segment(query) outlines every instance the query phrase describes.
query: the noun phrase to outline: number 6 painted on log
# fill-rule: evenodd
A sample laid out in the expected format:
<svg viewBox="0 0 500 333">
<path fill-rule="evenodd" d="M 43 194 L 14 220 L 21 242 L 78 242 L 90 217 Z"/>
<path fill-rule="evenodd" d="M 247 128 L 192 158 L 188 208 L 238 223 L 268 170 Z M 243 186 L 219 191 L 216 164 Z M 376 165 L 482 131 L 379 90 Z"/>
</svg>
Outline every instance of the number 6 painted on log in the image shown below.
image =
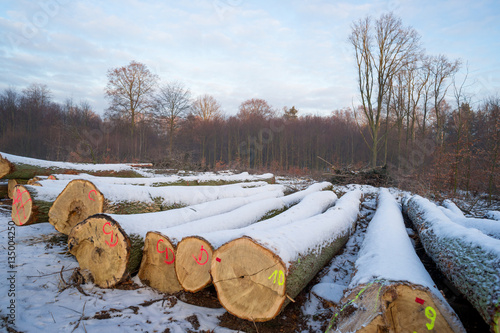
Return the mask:
<svg viewBox="0 0 500 333">
<path fill-rule="evenodd" d="M 111 234 L 111 240 L 110 238 L 111 243 L 106 240 L 105 239 L 106 244 L 110 247 L 112 247 L 116 246 L 118 242 L 118 238 L 116 236 L 116 240 L 113 244 L 114 231 L 112 229 L 110 232 L 106 232 L 105 228 L 107 224 L 108 225 L 111 227 L 111 226 L 110 222 L 108 222 L 103 225 L 103 233 L 107 235 Z"/>
<path fill-rule="evenodd" d="M 159 248 L 159 243 L 164 241 L 161 239 L 159 239 L 157 243 L 156 248 L 157 252 L 161 254 L 161 253 L 165 253 L 165 258 L 164 262 L 167 264 L 172 264 L 175 260 L 175 255 L 171 249 L 166 247 L 164 251 L 160 251 Z M 169 255 L 168 256 L 168 252 L 169 250 L 172 254 L 172 258 L 173 257 L 171 261 L 168 261 Z"/>
</svg>

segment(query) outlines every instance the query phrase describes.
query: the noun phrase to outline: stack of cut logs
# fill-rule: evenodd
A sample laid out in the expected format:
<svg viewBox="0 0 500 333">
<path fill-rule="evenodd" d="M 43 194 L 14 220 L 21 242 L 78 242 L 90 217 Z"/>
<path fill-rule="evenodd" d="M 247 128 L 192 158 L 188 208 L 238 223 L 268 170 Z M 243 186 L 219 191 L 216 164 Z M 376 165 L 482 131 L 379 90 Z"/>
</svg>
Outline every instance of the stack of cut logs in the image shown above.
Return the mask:
<svg viewBox="0 0 500 333">
<path fill-rule="evenodd" d="M 89 272 L 95 284 L 104 288 L 111 288 L 137 274 L 144 284 L 164 293 L 182 291 L 196 292 L 213 283 L 220 302 L 232 315 L 255 322 L 272 320 L 284 309 L 345 244 L 356 227 L 362 193 L 359 189 L 348 192 L 338 199 L 329 183 L 316 183 L 304 190 L 285 195 L 285 187 L 274 184 L 274 177 L 249 178 L 246 182 L 224 184 L 223 176 L 216 186 L 176 186 L 179 180 L 170 182 L 162 178 L 143 178 L 131 169 L 126 175 L 136 177 L 125 180 L 116 176 L 120 173 L 109 164 L 98 172 L 85 171 L 88 175 L 76 175 L 83 170 L 74 165 L 58 169 L 9 160 L 0 154 L 0 178 L 9 179 L 7 191 L 12 201 L 12 220 L 19 226 L 48 221 L 58 231 L 67 235 L 69 251 L 76 257 L 81 269 Z M 462 325 L 442 296 L 429 286 L 408 280 L 399 280 L 380 272 L 373 272 L 370 279 L 354 278 L 339 307 L 341 311 L 332 318 L 328 330 L 337 332 L 374 331 L 416 331 L 421 327 L 442 332 L 464 332 Z M 450 221 L 442 212 L 429 212 L 434 206 L 418 196 L 403 199 L 403 209 L 414 223 L 426 250 L 445 274 L 478 310 L 494 332 L 498 332 L 500 288 L 500 241 L 485 235 L 479 242 L 465 239 L 467 233 L 452 233 L 442 240 L 436 231 Z M 390 194 L 380 191 L 379 206 L 383 200 L 392 212 L 393 228 L 404 230 L 400 237 L 407 238 L 400 210 Z M 361 258 L 356 263 L 357 272 L 369 270 Z M 184 185 L 203 183 L 190 178 Z M 342 311 L 357 302 L 356 310 Z M 371 249 L 368 239 L 361 248 Z"/>
</svg>

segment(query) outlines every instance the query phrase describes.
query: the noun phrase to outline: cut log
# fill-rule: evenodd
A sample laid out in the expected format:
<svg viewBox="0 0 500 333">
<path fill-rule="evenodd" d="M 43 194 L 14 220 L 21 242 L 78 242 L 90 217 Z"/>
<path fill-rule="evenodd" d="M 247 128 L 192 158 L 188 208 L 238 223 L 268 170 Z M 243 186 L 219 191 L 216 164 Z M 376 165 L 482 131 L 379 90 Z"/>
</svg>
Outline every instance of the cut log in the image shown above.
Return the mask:
<svg viewBox="0 0 500 333">
<path fill-rule="evenodd" d="M 74 163 L 41 160 L 37 159 L 18 156 L 4 153 L 0 153 L 0 178 L 17 179 L 30 179 L 36 176 L 48 176 L 55 173 L 68 173 L 75 174 L 84 172 L 98 176 L 131 177 L 143 177 L 137 171 L 138 169 L 126 164 L 96 164 Z"/>
<path fill-rule="evenodd" d="M 178 260 L 177 247 L 182 238 L 196 234 L 197 232 L 206 233 L 209 231 L 217 231 L 246 226 L 256 222 L 264 218 L 268 215 L 272 215 L 285 209 L 287 200 L 283 198 L 268 198 L 260 200 L 254 200 L 250 203 L 225 213 L 209 217 L 174 227 L 161 229 L 150 229 L 155 231 L 149 232 L 147 237 L 145 242 L 150 241 L 148 237 L 154 237 L 154 241 L 159 238 L 164 245 L 173 250 L 172 255 L 176 257 L 173 265 L 163 265 L 162 271 L 153 271 L 147 274 L 152 287 L 157 284 L 156 280 L 156 275 L 168 275 L 175 274 L 183 279 L 187 277 L 188 273 L 176 271 L 186 269 L 183 263 L 178 266 Z M 198 265 L 209 266 L 213 249 L 208 248 L 198 248 L 196 251 L 196 259 L 195 261 Z M 143 253 L 145 260 L 158 256 L 163 257 L 163 254 L 153 247 L 150 247 L 149 251 Z M 187 256 L 187 265 L 191 264 L 192 254 L 185 251 L 182 260 Z M 204 287 L 210 282 L 209 278 L 199 289 Z M 174 284 L 178 285 L 177 278 Z M 151 261 L 158 260 L 160 259 L 151 259 Z M 191 288 L 190 291 L 197 291 Z M 143 275 L 140 271 L 139 276 Z M 143 267 L 141 266 L 141 271 L 143 271 Z"/>
<path fill-rule="evenodd" d="M 225 212 L 234 209 L 251 201 L 278 194 L 278 192 L 266 192 L 252 197 L 243 197 L 222 199 L 182 208 L 161 212 L 130 215 L 108 215 L 100 214 L 94 215 L 79 223 L 71 231 L 68 238 L 68 244 L 70 251 L 82 265 L 81 268 L 90 270 L 96 284 L 102 287 L 111 287 L 124 280 L 137 271 L 142 257 L 142 247 L 144 243 L 144 238 L 150 229 L 173 226 Z M 105 265 L 109 271 L 104 273 L 99 268 L 101 264 L 108 257 L 121 263 L 109 263 Z M 96 238 L 100 238 L 100 243 L 94 242 Z M 130 246 L 125 246 L 125 243 L 130 243 Z M 124 246 L 116 246 L 120 243 Z"/>
<path fill-rule="evenodd" d="M 68 235 L 74 226 L 88 217 L 96 214 L 104 212 L 105 203 L 105 199 L 102 193 L 98 190 L 94 184 L 88 181 L 76 179 L 77 180 L 70 181 L 57 197 L 48 213 L 50 223 L 61 233 Z M 143 203 L 134 203 L 138 205 Z"/>
<path fill-rule="evenodd" d="M 7 175 L 14 171 L 14 165 L 8 160 L 2 156 L 2 153 L 0 153 L 0 178 L 2 178 Z"/>
<path fill-rule="evenodd" d="M 13 199 L 14 195 L 14 189 L 16 185 L 23 185 L 27 183 L 26 180 L 22 180 L 10 179 L 8 181 L 8 197 L 11 199 Z"/>
<path fill-rule="evenodd" d="M 355 264 L 356 272 L 342 302 L 341 310 L 337 312 L 330 322 L 327 332 L 412 332 L 432 330 L 438 332 L 466 332 L 457 316 L 440 293 L 418 257 L 408 236 L 401 211 L 396 201 L 386 188 L 379 191 L 377 209 L 368 227 Z"/>
<path fill-rule="evenodd" d="M 260 193 L 276 191 L 284 192 L 284 188 L 280 185 L 268 185 L 264 182 L 256 182 L 244 183 L 221 186 L 210 186 L 188 187 L 179 186 L 157 187 L 126 185 L 119 185 L 100 183 L 95 184 L 86 180 L 77 179 L 69 182 L 66 187 L 57 198 L 49 214 L 49 221 L 60 232 L 68 234 L 75 225 L 92 215 L 101 213 L 116 214 L 137 214 L 149 212 L 157 212 L 224 198 L 254 195 Z M 67 180 L 49 180 L 42 182 L 54 183 L 67 182 Z"/>
<path fill-rule="evenodd" d="M 453 222 L 447 217 L 433 203 L 417 195 L 404 198 L 403 203 L 404 212 L 408 215 L 417 230 L 426 253 L 431 257 L 438 267 L 451 282 L 469 301 L 478 311 L 483 318 L 490 326 L 490 332 L 499 332 L 500 308 L 500 240 L 489 237 L 477 230 L 465 228 Z"/>
<path fill-rule="evenodd" d="M 40 222 L 48 222 L 48 213 L 58 193 L 61 189 L 58 187 L 44 187 L 25 185 L 16 185 L 13 190 L 13 195 L 12 212 L 11 217 L 15 224 L 19 226 L 28 225 Z"/>
<path fill-rule="evenodd" d="M 275 318 L 280 312 L 307 284 L 316 274 L 346 243 L 356 223 L 362 193 L 358 189 L 347 193 L 337 201 L 336 205 L 322 214 L 277 228 L 255 232 L 227 243 L 215 251 L 211 263 L 211 272 L 219 301 L 229 313 L 243 319 L 262 322 Z"/>
<path fill-rule="evenodd" d="M 293 199 L 287 202 L 287 206 L 301 196 L 302 200 L 297 204 L 274 217 L 248 226 L 243 228 L 223 230 L 207 233 L 202 233 L 184 238 L 178 243 L 176 255 L 175 270 L 179 281 L 184 290 L 194 292 L 201 290 L 212 282 L 212 278 L 210 274 L 210 264 L 201 264 L 203 257 L 212 258 L 213 250 L 232 240 L 242 237 L 247 234 L 259 230 L 266 230 L 279 227 L 322 213 L 336 202 L 337 196 L 331 191 L 311 192 L 311 190 L 321 190 L 332 186 L 327 182 L 313 185 L 306 190 L 298 192 L 282 198 L 283 200 Z"/>
<path fill-rule="evenodd" d="M 270 184 L 275 184 L 275 178 L 273 174 L 269 173 L 258 175 L 251 175 L 246 172 L 238 174 L 223 174 L 205 173 L 193 175 L 170 175 L 161 177 L 145 178 L 128 178 L 106 177 L 99 177 L 86 174 L 70 175 L 72 174 L 58 174 L 52 175 L 55 179 L 64 180 L 84 179 L 93 182 L 120 185 L 137 185 L 157 187 L 179 185 L 185 186 L 198 185 L 225 185 L 246 182 L 255 182 L 264 181 Z"/>
</svg>

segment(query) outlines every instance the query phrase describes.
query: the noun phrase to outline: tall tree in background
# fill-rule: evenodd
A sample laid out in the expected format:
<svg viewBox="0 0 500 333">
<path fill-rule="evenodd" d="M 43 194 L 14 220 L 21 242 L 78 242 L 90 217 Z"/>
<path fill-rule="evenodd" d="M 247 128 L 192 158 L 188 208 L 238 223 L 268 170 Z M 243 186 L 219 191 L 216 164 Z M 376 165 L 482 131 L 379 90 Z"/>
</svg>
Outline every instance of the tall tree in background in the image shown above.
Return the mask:
<svg viewBox="0 0 500 333">
<path fill-rule="evenodd" d="M 430 57 L 430 64 L 429 62 L 432 80 L 432 92 L 434 100 L 434 111 L 436 119 L 436 143 L 441 146 L 444 144 L 444 134 L 445 118 L 446 116 L 443 111 L 442 105 L 451 82 L 447 83 L 447 79 L 452 78 L 459 69 L 461 64 L 460 60 L 451 61 L 444 55 Z"/>
<path fill-rule="evenodd" d="M 349 40 L 354 47 L 358 76 L 358 87 L 362 104 L 362 111 L 368 124 L 370 139 L 364 141 L 369 145 L 371 152 L 371 164 L 374 168 L 377 163 L 378 144 L 381 139 L 380 131 L 382 119 L 381 115 L 384 99 L 390 89 L 390 83 L 392 79 L 406 63 L 413 60 L 420 53 L 419 34 L 411 27 L 404 27 L 400 18 L 395 17 L 392 13 L 382 15 L 374 24 L 370 16 L 353 23 Z"/>
<path fill-rule="evenodd" d="M 139 115 L 144 113 L 152 107 L 155 88 L 159 79 L 157 75 L 150 72 L 146 65 L 132 60 L 129 65 L 121 67 L 109 69 L 107 73 L 108 82 L 105 91 L 105 95 L 110 101 L 109 113 L 115 115 L 130 119 L 130 127 L 132 138 L 134 135 L 135 125 Z"/>
<path fill-rule="evenodd" d="M 160 88 L 155 99 L 155 115 L 161 120 L 166 121 L 169 140 L 169 151 L 172 152 L 174 134 L 180 120 L 187 112 L 191 106 L 191 93 L 181 82 L 172 82 Z"/>
<path fill-rule="evenodd" d="M 192 109 L 192 114 L 197 117 L 203 120 L 209 120 L 222 119 L 223 115 L 222 108 L 218 101 L 211 95 L 206 94 L 201 96 L 200 96 L 193 102 Z"/>
<path fill-rule="evenodd" d="M 245 120 L 254 117 L 258 117 L 266 119 L 271 117 L 275 114 L 272 108 L 265 99 L 260 99 L 252 98 L 241 103 L 239 107 L 239 111 L 238 116 L 241 119 Z"/>
</svg>

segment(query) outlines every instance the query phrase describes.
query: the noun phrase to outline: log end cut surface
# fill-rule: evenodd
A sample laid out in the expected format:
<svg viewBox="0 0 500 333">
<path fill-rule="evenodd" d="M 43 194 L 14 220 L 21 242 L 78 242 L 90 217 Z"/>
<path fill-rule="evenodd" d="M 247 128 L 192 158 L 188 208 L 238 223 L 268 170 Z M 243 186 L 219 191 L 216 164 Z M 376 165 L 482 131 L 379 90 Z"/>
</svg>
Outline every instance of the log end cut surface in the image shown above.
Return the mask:
<svg viewBox="0 0 500 333">
<path fill-rule="evenodd" d="M 7 159 L 3 158 L 1 154 L 0 155 L 0 178 L 2 178 L 13 171 L 14 171 L 14 167 Z"/>
<path fill-rule="evenodd" d="M 176 252 L 175 248 L 166 237 L 156 232 L 148 232 L 144 242 L 144 246 L 143 255 L 138 275 L 141 281 L 145 284 L 161 292 L 168 293 L 174 293 L 182 290 L 175 273 L 175 268 Z"/>
<path fill-rule="evenodd" d="M 204 288 L 211 283 L 210 267 L 213 251 L 212 246 L 206 241 L 197 237 L 185 237 L 177 246 L 177 255 L 175 263 L 175 269 L 178 280 L 184 290 L 192 292 L 196 292 Z"/>
<path fill-rule="evenodd" d="M 386 285 L 379 283 L 374 283 L 370 285 L 354 289 L 344 301 L 345 305 L 353 302 L 343 309 L 333 320 L 327 332 L 437 332 L 449 333 L 458 332 L 465 332 L 455 313 L 449 311 L 447 307 L 442 306 L 440 301 L 429 291 L 423 288 L 405 284 L 392 284 Z"/>
<path fill-rule="evenodd" d="M 13 190 L 12 197 L 13 201 L 12 206 L 12 212 L 11 217 L 15 224 L 19 226 L 31 224 L 34 220 L 33 207 L 33 202 L 30 194 L 24 186 L 20 185 L 16 185 Z"/>
<path fill-rule="evenodd" d="M 248 238 L 244 237 L 227 243 L 214 252 L 211 267 L 213 282 L 216 288 L 219 300 L 226 310 L 237 317 L 258 322 L 271 320 L 278 315 L 286 299 L 286 268 L 282 261 L 277 256 L 267 249 L 257 244 Z"/>
<path fill-rule="evenodd" d="M 57 198 L 54 202 L 49 212 L 49 222 L 60 232 L 68 235 L 74 226 L 88 217 L 103 212 L 104 202 L 104 197 L 100 191 L 91 182 L 86 180 L 77 179 L 70 182 Z"/>
<path fill-rule="evenodd" d="M 124 280 L 127 276 L 127 270 L 131 249 L 131 243 L 129 238 L 119 225 L 111 218 L 105 215 L 99 214 L 88 218 L 74 227 L 69 235 L 68 242 L 69 251 L 74 255 L 79 263 L 81 269 L 86 269 L 90 271 L 94 279 L 95 284 L 104 288 L 109 288 L 114 286 Z"/>
</svg>

